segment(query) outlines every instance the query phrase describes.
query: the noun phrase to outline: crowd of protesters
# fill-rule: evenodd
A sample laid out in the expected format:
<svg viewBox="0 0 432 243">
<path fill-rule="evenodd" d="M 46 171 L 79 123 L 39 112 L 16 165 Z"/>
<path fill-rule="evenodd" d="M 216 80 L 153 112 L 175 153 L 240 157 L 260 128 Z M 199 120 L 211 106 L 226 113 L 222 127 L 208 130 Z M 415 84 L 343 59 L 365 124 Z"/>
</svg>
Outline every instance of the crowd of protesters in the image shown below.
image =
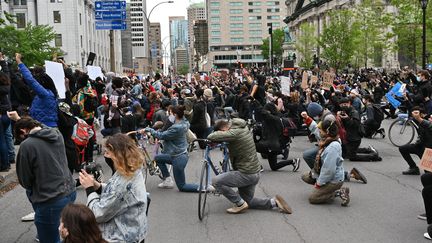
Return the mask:
<svg viewBox="0 0 432 243">
<path fill-rule="evenodd" d="M 221 72 L 213 71 L 206 74 L 193 74 L 187 77 L 170 77 L 159 74 L 145 77 L 132 76 L 122 77 L 110 72 L 93 80 L 84 72 L 72 69 L 61 59 L 65 74 L 65 94 L 58 94 L 55 84 L 42 67 L 27 68 L 20 54 L 15 55 L 16 64 L 7 63 L 0 52 L 0 172 L 8 171 L 16 159 L 19 182 L 26 190 L 28 198 L 33 207 L 38 239 L 42 242 L 59 242 L 61 237 L 66 242 L 76 242 L 87 234 L 90 242 L 143 242 L 147 234 L 147 196 L 142 170 L 144 159 L 136 144 L 125 133 L 135 132 L 148 133 L 163 142 L 163 150 L 154 158 L 162 173 L 160 188 L 173 188 L 175 183 L 178 189 L 185 192 L 198 192 L 199 185 L 186 182 L 185 168 L 189 162 L 187 132 L 193 132 L 197 138 L 232 142 L 228 148 L 236 148 L 231 157 L 234 173 L 216 177 L 210 190 L 218 190 L 236 205 L 226 211 L 237 214 L 248 208 L 277 208 L 289 214 L 292 210 L 281 196 L 264 199 L 253 198 L 253 192 L 263 168 L 257 159 L 257 152 L 267 159 L 273 171 L 291 165 L 298 170 L 300 158 L 289 158 L 289 148 L 297 146 L 294 136 L 307 135 L 313 145 L 303 153 L 303 159 L 310 169 L 300 177 L 306 182 L 315 186 L 308 200 L 312 204 L 330 203 L 336 197 L 341 197 L 341 206 L 348 206 L 350 201 L 350 189 L 342 184 L 352 179 L 367 184 L 367 178 L 356 168 L 346 171 L 342 161 L 381 162 L 378 150 L 371 146 L 360 147 L 365 138 L 385 137 L 385 128 L 381 127 L 383 119 L 395 119 L 398 112 L 410 114 L 419 125 L 419 138 L 416 143 L 399 147 L 400 152 L 410 167 L 403 175 L 419 175 L 420 171 L 410 154 L 421 156 L 426 148 L 432 148 L 432 126 L 428 116 L 432 113 L 432 86 L 429 72 L 425 70 L 417 72 L 407 69 L 391 73 L 373 70 L 365 70 L 351 73 L 339 72 L 329 86 L 325 85 L 323 71 L 310 71 L 306 85 L 300 72 L 266 74 L 262 68 L 248 68 Z M 85 168 L 95 163 L 93 155 L 102 137 L 106 137 L 104 157 L 113 174 L 106 183 L 101 183 L 101 172 L 91 175 Z M 432 222 L 429 174 L 423 174 L 422 179 L 426 215 L 418 216 Z M 404 85 L 403 95 L 395 97 L 401 104 L 398 108 L 384 97 L 399 81 Z M 88 198 L 86 206 L 74 203 L 78 186 L 85 188 Z M 241 134 L 248 143 L 246 148 L 237 137 L 232 134 Z M 16 144 L 21 144 L 18 154 L 13 153 L 13 136 Z M 286 75 L 290 80 L 287 88 L 280 77 Z M 240 194 L 231 191 L 232 184 L 238 186 Z M 166 164 L 173 165 L 173 180 Z M 201 141 L 198 146 L 202 149 L 207 145 Z M 47 215 L 47 209 L 56 213 Z M 76 171 L 79 178 L 72 179 Z M 245 180 L 239 182 L 238 174 Z M 82 133 L 87 136 L 83 142 Z"/>
</svg>

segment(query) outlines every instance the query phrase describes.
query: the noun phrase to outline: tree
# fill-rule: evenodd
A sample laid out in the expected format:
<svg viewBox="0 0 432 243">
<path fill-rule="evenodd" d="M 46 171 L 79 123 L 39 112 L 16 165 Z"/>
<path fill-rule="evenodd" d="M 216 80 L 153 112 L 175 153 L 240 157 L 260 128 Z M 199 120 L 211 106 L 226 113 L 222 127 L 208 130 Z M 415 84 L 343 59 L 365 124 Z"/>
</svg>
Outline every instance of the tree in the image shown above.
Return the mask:
<svg viewBox="0 0 432 243">
<path fill-rule="evenodd" d="M 0 15 L 0 26 L 3 25 L 7 25 L 7 22 L 9 22 L 9 24 L 13 24 L 16 23 L 15 18 L 15 16 L 5 11 L 3 11 L 3 16 Z"/>
<path fill-rule="evenodd" d="M 0 28 L 0 40 L 2 51 L 6 56 L 13 57 L 18 52 L 23 55 L 23 60 L 28 66 L 39 65 L 43 65 L 45 60 L 51 60 L 53 53 L 61 53 L 60 49 L 50 45 L 55 38 L 56 34 L 51 26 L 43 25 L 33 26 L 32 24 L 28 24 L 24 29 L 17 29 L 10 24 Z"/>
<path fill-rule="evenodd" d="M 182 75 L 186 75 L 189 71 L 189 66 L 190 65 L 185 64 L 181 65 L 178 69 L 178 74 Z"/>
<path fill-rule="evenodd" d="M 275 63 L 282 63 L 282 59 L 283 49 L 282 47 L 284 42 L 284 31 L 281 29 L 274 29 L 272 35 L 272 39 L 273 37 L 272 44 L 272 49 L 274 57 Z M 263 43 L 260 48 L 261 48 L 262 54 L 264 58 L 268 60 L 269 58 L 269 37 L 265 39 L 263 39 Z"/>
<path fill-rule="evenodd" d="M 317 38 L 315 34 L 316 29 L 315 26 L 309 23 L 304 23 L 300 25 L 300 35 L 297 37 L 295 45 L 296 50 L 301 56 L 301 60 L 299 63 L 300 66 L 305 68 L 309 68 L 313 66 L 313 49 L 316 48 L 317 42 Z"/>
<path fill-rule="evenodd" d="M 338 10 L 330 13 L 330 24 L 325 27 L 319 41 L 319 45 L 321 46 L 323 50 L 321 55 L 327 62 L 330 66 L 336 69 L 336 71 L 348 65 L 354 53 L 354 39 L 355 35 L 358 35 L 357 28 L 353 28 L 352 13 L 348 10 Z"/>
</svg>

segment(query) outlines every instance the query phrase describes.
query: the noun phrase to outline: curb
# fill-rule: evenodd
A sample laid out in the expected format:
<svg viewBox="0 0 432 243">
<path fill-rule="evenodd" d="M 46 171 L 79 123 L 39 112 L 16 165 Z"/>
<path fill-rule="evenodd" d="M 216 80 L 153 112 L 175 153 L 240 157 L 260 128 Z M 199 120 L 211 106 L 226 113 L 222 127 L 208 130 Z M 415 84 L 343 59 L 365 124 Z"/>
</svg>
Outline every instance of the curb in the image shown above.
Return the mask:
<svg viewBox="0 0 432 243">
<path fill-rule="evenodd" d="M 11 183 L 17 183 L 18 181 L 17 175 L 16 172 L 15 164 L 11 164 L 11 169 L 7 172 L 0 172 L 0 190 L 7 186 Z"/>
</svg>

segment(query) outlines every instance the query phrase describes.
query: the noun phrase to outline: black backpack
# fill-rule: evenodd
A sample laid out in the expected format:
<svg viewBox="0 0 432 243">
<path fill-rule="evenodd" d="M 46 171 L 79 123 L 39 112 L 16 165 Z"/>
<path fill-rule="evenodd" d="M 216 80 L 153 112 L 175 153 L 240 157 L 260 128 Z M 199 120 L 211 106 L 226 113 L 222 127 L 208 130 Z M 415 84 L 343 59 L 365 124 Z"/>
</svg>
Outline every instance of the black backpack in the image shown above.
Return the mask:
<svg viewBox="0 0 432 243">
<path fill-rule="evenodd" d="M 99 103 L 98 102 L 98 98 L 96 96 L 92 97 L 87 95 L 85 95 L 84 106 L 84 110 L 89 113 L 95 112 L 97 108 Z"/>
<path fill-rule="evenodd" d="M 384 119 L 384 113 L 381 108 L 377 105 L 373 105 L 374 113 L 374 120 L 375 120 L 379 123 L 381 123 Z"/>
</svg>

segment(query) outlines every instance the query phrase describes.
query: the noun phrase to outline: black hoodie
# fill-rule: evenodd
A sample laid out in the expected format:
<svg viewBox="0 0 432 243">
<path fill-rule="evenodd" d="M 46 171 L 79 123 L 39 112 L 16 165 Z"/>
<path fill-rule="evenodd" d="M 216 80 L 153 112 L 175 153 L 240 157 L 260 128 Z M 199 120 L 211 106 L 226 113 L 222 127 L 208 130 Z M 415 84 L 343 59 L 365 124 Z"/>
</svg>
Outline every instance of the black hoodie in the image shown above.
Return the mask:
<svg viewBox="0 0 432 243">
<path fill-rule="evenodd" d="M 30 199 L 32 203 L 45 203 L 55 201 L 75 191 L 75 182 L 68 168 L 63 138 L 58 129 L 52 128 L 44 127 L 40 130 L 30 133 L 28 138 L 21 143 L 17 158 L 17 172 L 19 183 L 26 189 L 30 191 Z"/>
</svg>

